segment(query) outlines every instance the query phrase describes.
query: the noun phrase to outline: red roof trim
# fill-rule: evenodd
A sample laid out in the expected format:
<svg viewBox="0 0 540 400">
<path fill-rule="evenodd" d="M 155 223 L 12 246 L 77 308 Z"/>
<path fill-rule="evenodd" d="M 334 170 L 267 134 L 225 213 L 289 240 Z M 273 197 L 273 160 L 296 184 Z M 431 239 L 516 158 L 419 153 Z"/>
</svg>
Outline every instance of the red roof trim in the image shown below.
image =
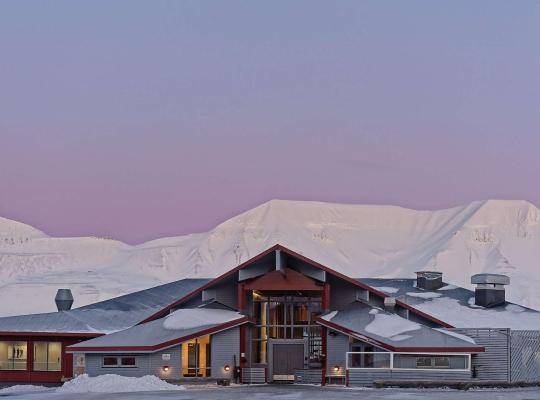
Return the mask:
<svg viewBox="0 0 540 400">
<path fill-rule="evenodd" d="M 363 340 L 367 339 L 367 342 L 383 348 L 393 352 L 439 352 L 450 353 L 448 352 L 457 353 L 461 352 L 472 353 L 485 352 L 485 348 L 481 346 L 472 347 L 397 347 L 384 343 L 365 335 L 355 332 L 340 325 L 320 318 L 315 319 L 317 323 L 326 327 L 340 332 L 344 334 L 359 338 Z"/>
<path fill-rule="evenodd" d="M 38 336 L 47 337 L 59 337 L 90 338 L 94 338 L 105 335 L 103 333 L 81 333 L 59 332 L 23 332 L 21 331 L 17 332 L 1 331 L 0 336 L 15 336 L 34 337 Z"/>
<path fill-rule="evenodd" d="M 276 244 L 265 251 L 257 255 L 218 277 L 213 279 L 202 286 L 150 316 L 139 323 L 141 324 L 166 315 L 171 309 L 193 298 L 204 290 L 233 275 L 238 271 L 246 267 L 250 264 L 262 258 L 276 250 L 280 250 L 309 264 L 325 271 L 356 286 L 366 290 L 382 298 L 390 297 L 387 295 L 362 282 L 356 280 L 334 270 L 291 250 L 279 244 Z M 413 313 L 429 320 L 445 328 L 452 328 L 453 326 L 428 314 L 421 311 L 397 299 L 396 304 L 397 304 Z"/>
<path fill-rule="evenodd" d="M 79 346 L 71 348 L 71 346 L 66 347 L 66 352 L 72 353 L 79 352 L 113 351 L 142 351 L 153 352 L 165 348 L 199 337 L 235 327 L 250 321 L 249 317 L 246 316 L 232 321 L 188 335 L 150 346 L 106 346 L 94 347 L 90 346 L 86 347 Z"/>
</svg>

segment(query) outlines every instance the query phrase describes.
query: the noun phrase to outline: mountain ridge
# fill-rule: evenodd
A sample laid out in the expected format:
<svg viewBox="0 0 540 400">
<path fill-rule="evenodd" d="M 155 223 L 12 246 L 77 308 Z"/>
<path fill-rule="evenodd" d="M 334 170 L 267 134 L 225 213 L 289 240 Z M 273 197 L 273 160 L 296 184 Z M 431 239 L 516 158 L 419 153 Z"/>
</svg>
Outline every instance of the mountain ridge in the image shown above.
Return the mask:
<svg viewBox="0 0 540 400">
<path fill-rule="evenodd" d="M 391 277 L 412 278 L 416 270 L 433 269 L 443 271 L 445 281 L 470 288 L 469 278 L 475 273 L 492 272 L 509 274 L 512 281 L 508 291 L 509 300 L 540 309 L 540 295 L 533 290 L 540 282 L 536 275 L 536 260 L 540 259 L 540 210 L 525 200 L 486 200 L 441 210 L 417 210 L 396 206 L 343 204 L 309 201 L 271 200 L 227 220 L 207 232 L 156 239 L 137 245 L 131 245 L 115 240 L 92 237 L 55 238 L 27 225 L 12 221 L 16 229 L 7 229 L 10 220 L 0 218 L 0 301 L 0 315 L 54 311 L 54 295 L 59 287 L 69 287 L 74 291 L 75 307 L 186 277 L 214 277 L 278 243 L 352 277 Z M 13 233 L 34 233 L 28 237 L 13 237 Z M 18 305 L 7 300 L 19 297 Z"/>
</svg>

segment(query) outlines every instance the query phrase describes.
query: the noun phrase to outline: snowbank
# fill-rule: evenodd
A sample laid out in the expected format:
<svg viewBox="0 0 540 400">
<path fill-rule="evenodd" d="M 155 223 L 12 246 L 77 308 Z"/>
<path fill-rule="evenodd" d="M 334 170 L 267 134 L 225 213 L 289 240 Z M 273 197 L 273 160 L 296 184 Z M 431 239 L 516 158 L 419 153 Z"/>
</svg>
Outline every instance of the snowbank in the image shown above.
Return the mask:
<svg viewBox="0 0 540 400">
<path fill-rule="evenodd" d="M 199 308 L 195 309 L 181 309 L 174 312 L 165 319 L 163 326 L 166 329 L 175 330 L 192 329 L 210 325 L 216 325 L 232 321 L 243 317 L 243 315 L 236 312 L 218 309 L 212 309 Z"/>
<path fill-rule="evenodd" d="M 68 393 L 83 393 L 87 392 L 108 393 L 132 392 L 186 390 L 183 386 L 170 384 L 155 376 L 149 375 L 140 378 L 126 377 L 110 374 L 94 377 L 90 377 L 86 374 L 77 377 L 72 380 L 67 382 L 61 387 L 57 389 L 57 392 Z"/>
<path fill-rule="evenodd" d="M 15 385 L 13 386 L 12 386 L 0 389 L 0 396 L 6 395 L 9 394 L 37 392 L 49 390 L 49 388 L 43 386 L 25 385 Z"/>
</svg>

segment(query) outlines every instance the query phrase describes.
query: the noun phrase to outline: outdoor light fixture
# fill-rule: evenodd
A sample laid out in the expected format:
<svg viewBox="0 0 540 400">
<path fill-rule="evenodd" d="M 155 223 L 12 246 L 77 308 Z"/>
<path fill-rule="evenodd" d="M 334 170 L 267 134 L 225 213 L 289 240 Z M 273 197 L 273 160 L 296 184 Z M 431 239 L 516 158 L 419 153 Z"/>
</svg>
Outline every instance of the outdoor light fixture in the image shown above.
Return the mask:
<svg viewBox="0 0 540 400">
<path fill-rule="evenodd" d="M 225 365 L 224 368 L 225 371 L 230 371 L 230 366 L 229 365 Z"/>
<path fill-rule="evenodd" d="M 162 368 L 164 372 L 168 372 L 169 370 L 169 366 L 163 366 L 163 368 Z"/>
<path fill-rule="evenodd" d="M 340 366 L 336 365 L 333 367 L 334 372 L 339 372 L 340 368 Z"/>
</svg>

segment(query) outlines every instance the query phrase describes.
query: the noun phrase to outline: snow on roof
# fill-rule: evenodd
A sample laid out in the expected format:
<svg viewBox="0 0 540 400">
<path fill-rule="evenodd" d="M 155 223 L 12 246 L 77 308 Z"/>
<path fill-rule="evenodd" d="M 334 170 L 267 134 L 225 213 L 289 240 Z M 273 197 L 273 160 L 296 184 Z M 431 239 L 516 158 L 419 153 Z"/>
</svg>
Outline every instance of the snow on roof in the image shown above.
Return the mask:
<svg viewBox="0 0 540 400">
<path fill-rule="evenodd" d="M 223 310 L 223 309 L 199 308 L 195 309 L 180 309 L 174 312 L 165 318 L 163 325 L 164 329 L 175 330 L 190 329 L 202 327 L 207 325 L 220 324 L 228 322 L 235 319 L 241 318 L 244 316 L 236 312 Z"/>
<path fill-rule="evenodd" d="M 344 328 L 349 331 L 395 348 L 443 348 L 447 349 L 475 347 L 472 339 L 449 334 L 411 321 L 396 314 L 390 313 L 361 302 L 355 302 L 348 305 L 345 309 L 322 316 L 321 319 Z"/>
<path fill-rule="evenodd" d="M 56 333 L 81 333 L 90 334 L 109 333 L 128 328 L 140 322 L 164 307 L 205 284 L 210 279 L 185 279 L 129 294 L 67 311 L 6 317 L 0 318 L 0 332 L 33 332 Z"/>
<path fill-rule="evenodd" d="M 518 330 L 540 330 L 540 312 L 535 310 L 507 302 L 495 307 L 485 308 L 474 304 L 474 291 L 452 285 L 447 285 L 434 291 L 423 290 L 416 287 L 416 279 L 383 279 L 367 278 L 359 280 L 363 283 L 374 286 L 383 286 L 393 289 L 388 294 L 409 305 L 419 310 L 443 321 L 457 328 L 508 328 Z"/>
<path fill-rule="evenodd" d="M 102 336 L 70 346 L 71 351 L 77 351 L 78 348 L 129 347 L 144 347 L 146 351 L 154 351 L 147 347 L 157 347 L 165 343 L 179 339 L 195 335 L 202 331 L 223 325 L 224 323 L 236 321 L 242 323 L 245 316 L 237 312 L 219 309 L 196 308 L 194 309 L 182 309 L 175 312 L 166 317 L 131 327 L 127 329 Z"/>
</svg>

